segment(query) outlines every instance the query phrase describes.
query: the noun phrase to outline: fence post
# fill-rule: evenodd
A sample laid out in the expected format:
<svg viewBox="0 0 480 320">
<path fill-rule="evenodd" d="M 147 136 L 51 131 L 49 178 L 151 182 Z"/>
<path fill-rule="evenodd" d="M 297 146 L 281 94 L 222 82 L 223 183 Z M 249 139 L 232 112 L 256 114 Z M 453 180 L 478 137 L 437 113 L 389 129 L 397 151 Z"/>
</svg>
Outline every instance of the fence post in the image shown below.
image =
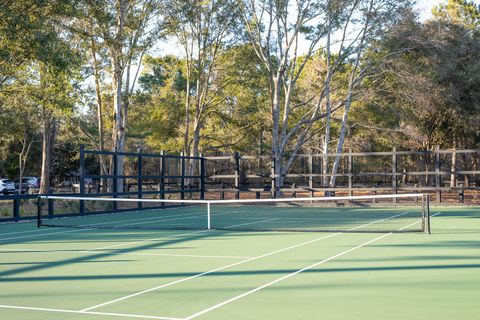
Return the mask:
<svg viewBox="0 0 480 320">
<path fill-rule="evenodd" d="M 79 190 L 80 196 L 84 197 L 85 195 L 85 149 L 84 144 L 80 145 L 80 169 L 79 176 L 80 174 L 79 181 Z M 85 202 L 82 200 L 80 200 L 79 207 L 79 211 L 80 215 L 84 215 L 85 213 Z"/>
<path fill-rule="evenodd" d="M 275 165 L 276 167 L 275 161 L 275 157 L 272 157 L 271 162 L 271 196 L 272 198 L 276 198 L 276 190 L 275 173 Z"/>
<path fill-rule="evenodd" d="M 138 159 L 137 157 L 138 165 L 137 171 L 138 175 L 138 182 L 137 180 L 138 186 L 138 193 L 137 197 L 140 199 L 144 198 L 143 197 L 143 161 L 142 150 L 140 147 L 138 150 Z M 143 204 L 140 200 L 138 203 L 138 207 L 140 210 L 143 206 Z"/>
<path fill-rule="evenodd" d="M 440 170 L 441 166 L 440 155 L 440 147 L 438 144 L 435 149 L 435 174 L 436 180 L 435 178 L 436 196 L 436 201 L 437 203 L 441 203 L 441 179 Z"/>
<path fill-rule="evenodd" d="M 163 150 L 161 150 L 160 153 L 160 180 L 159 187 L 160 199 L 165 199 L 165 155 Z M 161 205 L 162 207 L 166 204 L 162 202 Z"/>
<path fill-rule="evenodd" d="M 314 175 L 313 168 L 313 150 L 311 149 L 309 150 L 308 159 L 308 173 L 309 171 L 308 183 L 310 191 L 309 193 L 310 197 L 314 197 L 313 182 L 313 173 Z"/>
<path fill-rule="evenodd" d="M 185 175 L 186 171 L 185 164 L 185 154 L 182 150 L 181 155 L 181 179 L 180 184 L 181 182 L 180 191 L 182 201 L 184 198 L 185 200 Z"/>
<path fill-rule="evenodd" d="M 349 196 L 352 196 L 353 194 L 353 162 L 352 149 L 353 148 L 349 147 L 348 156 L 348 165 L 347 163 L 348 169 L 348 192 Z"/>
<path fill-rule="evenodd" d="M 205 180 L 206 176 L 205 165 L 205 159 L 201 153 L 200 156 L 200 199 L 203 200 L 205 199 Z"/>
<path fill-rule="evenodd" d="M 48 199 L 47 202 L 47 208 L 48 216 L 51 220 L 54 216 L 54 200 L 52 199 Z"/>
<path fill-rule="evenodd" d="M 113 156 L 113 187 L 113 198 L 117 198 L 118 196 L 118 155 L 116 151 L 114 151 Z M 113 201 L 113 211 L 117 211 L 118 207 L 118 203 L 115 201 Z"/>
<path fill-rule="evenodd" d="M 457 157 L 456 150 L 453 150 L 451 156 L 451 169 L 450 182 L 450 186 L 451 188 L 455 188 L 456 186 L 456 159 Z"/>
<path fill-rule="evenodd" d="M 392 188 L 393 194 L 397 194 L 397 151 L 395 146 L 392 151 Z M 397 202 L 397 198 L 395 197 L 393 197 L 393 202 L 395 203 Z"/>
<path fill-rule="evenodd" d="M 20 204 L 21 198 L 13 198 L 13 215 L 14 221 L 19 221 L 20 219 Z"/>
<path fill-rule="evenodd" d="M 234 156 L 235 176 L 235 182 L 234 180 L 235 186 L 235 197 L 236 199 L 240 199 L 240 164 L 241 158 L 239 153 L 235 151 Z"/>
</svg>

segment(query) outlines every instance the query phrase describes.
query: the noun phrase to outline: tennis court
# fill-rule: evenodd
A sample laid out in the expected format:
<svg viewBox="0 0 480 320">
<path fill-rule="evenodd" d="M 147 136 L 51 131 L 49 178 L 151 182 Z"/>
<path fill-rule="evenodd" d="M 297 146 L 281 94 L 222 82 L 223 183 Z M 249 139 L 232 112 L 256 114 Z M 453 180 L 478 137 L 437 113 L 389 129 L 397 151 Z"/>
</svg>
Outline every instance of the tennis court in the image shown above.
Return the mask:
<svg viewBox="0 0 480 320">
<path fill-rule="evenodd" d="M 360 206 L 357 210 L 347 207 L 326 208 L 326 215 L 317 220 L 312 218 L 312 208 L 303 208 L 296 220 L 288 213 L 297 210 L 295 206 L 248 207 L 251 216 L 239 214 L 238 206 L 220 212 L 211 207 L 212 229 L 205 228 L 206 214 L 193 215 L 184 208 L 176 208 L 176 218 L 169 214 L 152 218 L 144 211 L 126 215 L 97 215 L 59 219 L 56 228 L 37 228 L 36 222 L 0 225 L 0 314 L 3 319 L 314 319 L 475 319 L 480 313 L 480 211 L 476 208 L 430 208 L 432 234 L 417 231 L 422 223 L 421 209 L 414 215 L 412 206 L 397 205 L 388 209 Z M 168 221 L 169 230 L 122 228 L 96 228 L 92 226 L 109 225 L 113 216 L 118 225 L 128 227 L 144 221 Z M 318 230 L 321 221 L 327 221 L 325 230 Z M 346 212 L 346 217 L 333 221 L 334 217 Z M 192 228 L 176 222 L 188 220 Z M 226 228 L 244 223 L 239 230 Z M 68 220 L 74 221 L 75 229 L 66 225 Z M 259 229 L 245 230 L 257 225 L 253 219 L 259 222 Z M 307 232 L 313 221 L 315 232 Z M 412 232 L 394 232 L 403 228 Z M 372 229 L 378 222 L 382 227 Z"/>
</svg>

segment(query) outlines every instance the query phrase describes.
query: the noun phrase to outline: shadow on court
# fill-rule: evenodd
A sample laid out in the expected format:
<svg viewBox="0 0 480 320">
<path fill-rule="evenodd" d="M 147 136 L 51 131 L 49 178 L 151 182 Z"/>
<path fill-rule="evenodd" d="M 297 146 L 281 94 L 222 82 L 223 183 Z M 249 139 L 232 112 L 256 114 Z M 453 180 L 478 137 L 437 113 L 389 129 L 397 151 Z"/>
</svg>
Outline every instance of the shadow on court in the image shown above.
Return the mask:
<svg viewBox="0 0 480 320">
<path fill-rule="evenodd" d="M 149 241 L 145 238 L 146 244 L 123 249 L 117 249 L 112 251 L 97 253 L 92 249 L 92 254 L 84 253 L 87 255 L 78 257 L 55 261 L 41 263 L 41 264 L 4 271 L 0 273 L 0 277 L 15 275 L 23 273 L 47 269 L 66 265 L 83 263 L 88 262 L 92 262 L 95 260 L 115 256 L 124 253 L 129 253 L 142 250 L 159 248 L 188 241 L 198 240 L 215 237 L 218 237 L 218 233 L 214 233 L 206 231 L 205 232 L 188 235 L 169 238 L 167 236 L 163 239 L 157 235 L 155 242 L 147 243 Z M 3 282 L 6 279 L 2 278 Z"/>
<path fill-rule="evenodd" d="M 150 278 L 154 279 L 163 278 L 184 278 L 196 275 L 199 273 L 194 272 L 182 273 L 157 273 L 128 275 L 97 275 L 65 276 L 18 277 L 11 277 L 2 279 L 2 282 L 24 282 L 57 281 L 82 281 L 86 280 L 137 279 L 143 279 Z M 480 269 L 480 264 L 450 264 L 448 265 L 424 265 L 402 266 L 369 267 L 349 268 L 322 268 L 305 270 L 303 273 L 308 274 L 321 274 L 351 272 L 371 272 L 394 271 L 429 270 L 475 269 Z M 221 271 L 203 275 L 203 277 L 221 277 L 242 276 L 283 275 L 292 273 L 298 271 L 298 269 L 277 269 L 273 270 L 255 270 L 233 271 Z"/>
</svg>

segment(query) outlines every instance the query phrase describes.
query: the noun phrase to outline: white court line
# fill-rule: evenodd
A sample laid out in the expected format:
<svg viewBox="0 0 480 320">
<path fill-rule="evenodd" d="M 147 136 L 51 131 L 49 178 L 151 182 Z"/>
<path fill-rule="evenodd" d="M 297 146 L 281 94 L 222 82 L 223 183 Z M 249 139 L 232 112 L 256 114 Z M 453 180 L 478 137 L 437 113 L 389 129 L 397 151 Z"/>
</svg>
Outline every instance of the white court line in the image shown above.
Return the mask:
<svg viewBox="0 0 480 320">
<path fill-rule="evenodd" d="M 247 259 L 253 257 L 245 256 L 235 256 L 213 255 L 195 255 L 185 254 L 163 253 L 129 253 L 119 252 L 104 250 L 95 250 L 95 252 L 104 253 L 111 253 L 117 255 L 123 255 L 146 256 L 157 256 L 178 257 L 201 258 L 224 259 Z M 11 249 L 4 249 L 0 248 L 0 252 L 21 252 L 23 251 L 31 253 L 59 253 L 66 254 L 70 253 L 74 254 L 85 253 L 92 253 L 92 251 L 84 250 L 42 250 L 25 248 L 17 249 L 9 248 Z"/>
<path fill-rule="evenodd" d="M 52 229 L 38 229 L 49 233 L 20 236 L 4 238 L 1 238 L 0 241 L 16 239 L 24 238 L 37 237 L 48 236 L 54 234 L 60 234 L 87 231 L 98 230 L 94 227 L 88 228 L 89 227 L 81 229 L 70 230 L 55 232 L 47 232 Z M 136 219 L 120 220 L 121 224 L 117 224 L 120 226 L 127 225 L 131 224 L 125 222 L 138 221 L 145 221 L 145 223 L 147 223 L 158 220 L 163 221 L 169 221 L 174 220 L 185 219 L 191 217 L 193 217 L 192 214 L 185 214 L 181 217 L 175 218 L 168 218 L 174 215 L 170 215 L 162 217 L 156 217 Z M 110 223 L 112 222 L 104 222 L 98 223 L 91 225 L 101 225 Z M 64 227 L 60 227 L 61 229 L 65 229 Z M 187 218 L 186 215 L 191 215 Z M 75 218 L 78 217 L 80 218 L 80 216 L 73 217 Z M 145 220 L 150 220 L 146 221 Z M 137 223 L 140 224 L 142 223 Z"/>
<path fill-rule="evenodd" d="M 214 310 L 219 308 L 225 305 L 235 301 L 273 285 L 296 275 L 303 272 L 316 267 L 353 251 L 368 245 L 384 238 L 393 234 L 394 233 L 390 232 L 369 241 L 363 243 L 357 246 L 344 251 L 325 259 L 288 274 L 284 276 L 263 285 L 255 288 L 242 294 L 236 296 L 203 310 L 184 318 L 184 320 L 190 320 Z M 412 226 L 421 222 L 421 220 L 415 222 L 403 227 L 397 230 L 404 230 Z M 439 212 L 431 216 L 437 216 L 442 212 Z"/>
<path fill-rule="evenodd" d="M 34 233 L 42 231 L 46 232 L 55 230 L 53 229 L 42 229 L 38 228 L 34 230 L 21 231 L 13 232 L 2 233 L 2 235 L 9 235 L 27 233 Z M 123 222 L 121 223 L 133 221 L 146 220 L 159 219 L 159 217 L 149 217 L 151 218 L 132 219 L 120 220 L 117 222 Z M 183 217 L 189 215 L 187 216 L 195 217 L 190 213 L 186 213 L 181 215 L 183 219 Z M 97 223 L 94 225 L 98 225 L 110 223 L 112 222 L 104 222 L 102 223 Z M 171 214 L 173 215 L 168 215 L 164 216 L 165 218 L 174 217 L 175 215 Z M 69 218 L 80 218 L 83 216 L 73 216 Z M 175 209 L 179 209 L 177 208 L 169 208 L 170 210 Z M 131 213 L 138 212 L 140 211 L 132 211 Z M 60 217 L 56 219 L 61 219 L 64 217 Z M 32 220 L 31 223 L 37 223 Z M 148 212 L 150 210 L 144 210 Z M 198 214 L 194 216 L 199 216 Z M 91 215 L 92 217 L 96 215 Z M 34 235 L 32 236 L 36 236 L 38 235 Z M 11 238 L 7 238 L 5 239 L 9 239 Z M 187 217 L 184 218 L 187 219 Z M 27 223 L 29 222 L 24 222 Z"/>
<path fill-rule="evenodd" d="M 341 231 L 333 234 L 308 241 L 295 245 L 264 254 L 259 256 L 240 261 L 226 266 L 214 269 L 185 278 L 180 279 L 172 282 L 161 285 L 128 295 L 96 305 L 82 309 L 81 311 L 87 311 L 91 310 L 108 305 L 121 301 L 163 288 L 179 283 L 194 279 L 202 276 L 216 272 L 245 263 L 266 257 L 312 243 L 328 238 L 338 235 L 342 234 Z M 362 227 L 371 225 L 372 224 L 390 219 L 403 215 L 407 214 L 409 212 L 405 212 L 370 223 L 347 230 L 352 231 Z"/>
<path fill-rule="evenodd" d="M 266 257 L 289 250 L 305 245 L 341 234 L 339 233 L 333 234 L 298 244 L 271 252 L 244 260 L 225 266 L 217 268 L 207 271 L 185 278 L 184 278 L 171 282 L 148 289 L 125 296 L 112 300 L 80 310 L 81 311 L 88 311 L 111 304 L 131 298 L 137 296 L 163 288 L 179 283 L 194 279 L 208 274 L 216 272 L 245 263 Z"/>
<path fill-rule="evenodd" d="M 14 232 L 10 232 L 2 233 L 2 235 L 10 235 L 17 234 L 28 233 L 32 233 L 41 231 L 45 231 L 47 230 L 43 230 L 38 228 L 34 230 L 22 231 Z M 10 224 L 6 224 L 4 225 L 8 225 Z"/>
<path fill-rule="evenodd" d="M 107 249 L 124 246 L 129 245 L 142 243 L 147 242 L 156 241 L 169 238 L 177 237 L 185 235 L 189 235 L 193 234 L 209 232 L 214 231 L 211 229 L 206 229 L 204 230 L 194 231 L 183 233 L 173 235 L 169 236 L 164 236 L 156 238 L 146 239 L 138 241 L 130 242 L 125 242 L 118 244 L 100 247 L 94 248 L 87 250 L 88 251 L 93 251 L 98 250 Z M 229 214 L 232 212 L 228 212 L 226 213 L 219 213 L 215 215 L 221 215 Z"/>
<path fill-rule="evenodd" d="M 189 320 L 197 317 L 204 314 L 247 296 L 265 288 L 284 280 L 294 276 L 300 273 L 320 265 L 351 252 L 372 243 L 392 234 L 393 233 L 388 233 L 354 247 L 337 254 L 325 259 L 303 268 L 270 282 L 251 290 L 224 301 L 201 311 L 191 315 L 184 320 Z"/>
<path fill-rule="evenodd" d="M 279 220 L 279 218 L 269 218 L 271 219 L 267 219 L 253 222 L 239 224 L 233 225 L 226 227 L 227 228 L 233 228 L 241 226 L 256 224 L 266 222 L 277 220 Z M 253 229 L 252 231 L 254 231 Z"/>
<path fill-rule="evenodd" d="M 49 308 L 29 307 L 20 306 L 4 305 L 0 305 L 0 308 L 11 309 L 29 310 L 36 311 L 54 312 L 61 313 L 85 314 L 93 315 L 110 316 L 122 317 L 133 318 L 152 319 L 167 320 L 180 320 L 182 319 L 169 317 L 152 316 L 132 314 L 115 313 L 99 312 L 78 311 L 74 310 L 58 309 Z"/>
</svg>

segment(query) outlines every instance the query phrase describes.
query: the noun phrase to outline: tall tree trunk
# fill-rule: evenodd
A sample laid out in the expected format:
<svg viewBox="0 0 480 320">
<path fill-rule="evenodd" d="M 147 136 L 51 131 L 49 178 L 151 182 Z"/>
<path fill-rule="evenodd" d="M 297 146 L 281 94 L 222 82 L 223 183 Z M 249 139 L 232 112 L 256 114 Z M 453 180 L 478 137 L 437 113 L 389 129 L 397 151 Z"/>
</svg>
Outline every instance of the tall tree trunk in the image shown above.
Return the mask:
<svg viewBox="0 0 480 320">
<path fill-rule="evenodd" d="M 114 113 L 113 117 L 114 121 L 113 130 L 113 150 L 116 152 L 124 152 L 125 134 L 125 129 L 123 121 L 124 119 L 122 104 L 122 70 L 120 66 L 120 62 L 115 57 L 112 59 L 113 71 L 113 77 L 112 81 L 113 91 L 113 109 Z M 123 173 L 124 156 L 118 154 L 116 163 L 117 169 L 117 174 L 122 177 Z M 117 181 L 117 192 L 123 192 L 123 179 L 119 178 Z"/>
<path fill-rule="evenodd" d="M 272 78 L 272 83 L 273 97 L 272 102 L 271 111 L 273 123 L 272 130 L 272 154 L 274 161 L 275 167 L 274 174 L 275 186 L 280 188 L 283 184 L 283 180 L 281 175 L 281 171 L 283 166 L 283 151 L 281 148 L 281 143 L 279 138 L 280 104 L 281 77 L 278 75 Z"/>
<path fill-rule="evenodd" d="M 99 151 L 105 151 L 104 138 L 103 110 L 103 102 L 101 94 L 100 77 L 98 63 L 96 55 L 97 51 L 96 48 L 95 39 L 91 36 L 91 52 L 92 62 L 95 84 L 95 88 L 97 99 L 97 120 L 99 140 Z M 104 155 L 100 154 L 99 156 L 100 168 L 100 175 L 102 176 L 107 175 L 108 171 Z M 101 189 L 102 193 L 107 192 L 107 178 L 100 178 Z"/>
<path fill-rule="evenodd" d="M 325 86 L 325 97 L 326 101 L 325 112 L 325 133 L 323 141 L 323 147 L 322 172 L 324 175 L 322 178 L 322 185 L 327 187 L 328 181 L 328 176 L 327 176 L 329 165 L 329 158 L 327 155 L 329 151 L 329 147 L 331 136 L 331 101 L 330 97 L 331 91 L 332 71 L 331 56 L 331 18 L 329 13 L 327 31 L 328 29 L 327 42 L 326 46 L 327 50 L 326 64 L 327 62 L 327 74 Z"/>
<path fill-rule="evenodd" d="M 23 186 L 22 182 L 24 173 L 25 172 L 26 164 L 31 147 L 34 141 L 33 137 L 32 137 L 26 132 L 25 131 L 24 136 L 22 143 L 22 149 L 19 155 L 19 177 L 18 194 L 22 193 Z"/>
<path fill-rule="evenodd" d="M 51 113 L 44 108 L 43 115 L 42 140 L 42 166 L 41 173 L 40 194 L 50 194 L 50 184 L 51 162 L 51 156 L 53 147 L 53 143 L 55 138 L 55 119 Z"/>
<path fill-rule="evenodd" d="M 337 173 L 339 167 L 341 156 L 343 149 L 345 137 L 347 132 L 348 118 L 350 109 L 353 99 L 353 92 L 355 88 L 356 83 L 359 81 L 357 72 L 359 68 L 362 55 L 364 49 L 364 45 L 366 38 L 367 32 L 370 22 L 369 18 L 366 18 L 365 22 L 363 26 L 362 33 L 357 51 L 355 58 L 355 62 L 350 75 L 348 90 L 347 96 L 345 104 L 345 109 L 344 113 L 342 117 L 342 122 L 341 129 L 337 146 L 336 151 L 337 155 L 335 157 L 334 162 L 332 166 L 332 175 L 330 181 L 330 187 L 335 187 L 336 178 L 335 174 Z M 374 0 L 370 0 L 368 12 L 365 14 L 368 16 L 370 15 L 373 9 Z"/>
<path fill-rule="evenodd" d="M 124 66 L 122 66 L 122 62 L 124 45 L 124 24 L 127 4 L 129 3 L 125 0 L 115 0 L 116 14 L 115 38 L 113 39 L 113 43 L 109 48 L 111 57 L 112 71 L 113 110 L 114 111 L 113 120 L 114 120 L 112 136 L 113 146 L 113 150 L 116 152 L 124 152 L 125 134 L 125 111 L 123 107 L 122 94 L 122 85 Z M 124 155 L 118 155 L 116 163 L 117 175 L 122 176 L 124 171 Z M 117 192 L 123 192 L 123 179 L 119 178 L 117 181 Z"/>
</svg>

